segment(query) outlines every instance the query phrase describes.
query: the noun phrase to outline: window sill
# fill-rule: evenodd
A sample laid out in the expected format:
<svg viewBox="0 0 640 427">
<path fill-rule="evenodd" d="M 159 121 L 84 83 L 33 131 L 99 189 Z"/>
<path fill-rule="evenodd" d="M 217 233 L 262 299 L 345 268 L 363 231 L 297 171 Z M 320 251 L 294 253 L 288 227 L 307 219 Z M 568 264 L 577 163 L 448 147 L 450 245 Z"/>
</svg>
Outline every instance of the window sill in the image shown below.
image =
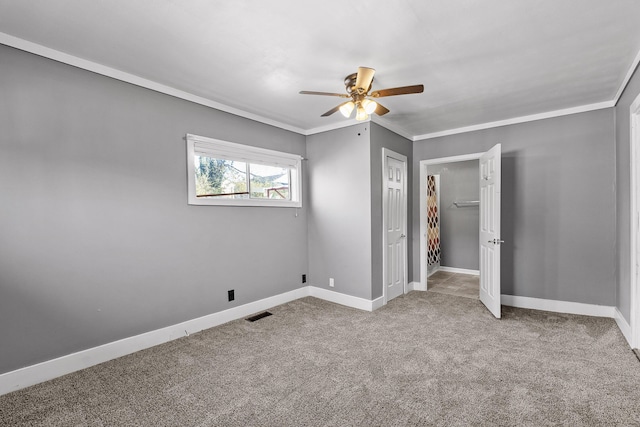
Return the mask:
<svg viewBox="0 0 640 427">
<path fill-rule="evenodd" d="M 189 205 L 204 206 L 234 206 L 257 207 L 289 207 L 298 208 L 302 207 L 302 203 L 298 201 L 278 201 L 258 200 L 236 199 L 238 200 L 228 199 L 218 199 L 220 200 L 198 198 L 193 201 L 191 197 L 188 201 Z"/>
</svg>

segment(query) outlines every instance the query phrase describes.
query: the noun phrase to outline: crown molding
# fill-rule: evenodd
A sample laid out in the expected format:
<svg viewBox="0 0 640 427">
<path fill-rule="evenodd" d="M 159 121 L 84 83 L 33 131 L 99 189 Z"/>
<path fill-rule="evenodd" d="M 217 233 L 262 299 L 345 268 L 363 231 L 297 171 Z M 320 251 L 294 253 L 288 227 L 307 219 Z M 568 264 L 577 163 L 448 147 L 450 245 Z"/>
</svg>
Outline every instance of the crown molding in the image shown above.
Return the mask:
<svg viewBox="0 0 640 427">
<path fill-rule="evenodd" d="M 165 85 L 153 81 L 145 78 L 78 57 L 35 43 L 0 32 L 0 43 L 15 48 L 50 59 L 79 68 L 158 92 L 173 96 L 188 101 L 269 125 L 300 134 L 304 135 L 306 131 L 300 128 L 236 108 Z"/>
<path fill-rule="evenodd" d="M 414 136 L 402 128 L 391 123 L 387 120 L 378 116 L 371 116 L 372 121 L 377 124 L 405 138 L 411 141 L 413 141 Z"/>
<path fill-rule="evenodd" d="M 344 121 L 332 123 L 330 124 L 314 128 L 304 131 L 303 135 L 308 136 L 329 131 L 343 128 L 371 121 L 371 118 L 363 121 L 358 121 L 354 119 L 350 119 Z"/>
<path fill-rule="evenodd" d="M 358 121 L 352 119 L 309 129 L 304 129 L 261 116 L 202 97 L 129 73 L 69 54 L 4 33 L 0 32 L 0 43 L 30 53 L 118 80 L 195 103 L 262 123 L 300 134 L 306 136 L 351 126 L 356 124 L 371 121 Z M 388 124 L 381 124 L 392 130 Z M 403 136 L 408 134 L 403 131 Z M 396 129 L 394 132 L 400 133 Z"/>
<path fill-rule="evenodd" d="M 431 139 L 446 136 L 493 128 L 522 123 L 557 117 L 608 108 L 615 106 L 614 101 L 606 101 L 602 102 L 575 107 L 570 108 L 514 118 L 453 129 L 426 134 L 414 136 L 412 141 L 417 141 Z"/>
<path fill-rule="evenodd" d="M 640 50 L 639 50 L 627 73 L 614 98 L 613 102 L 615 107 L 618 102 L 624 91 L 640 62 Z"/>
<path fill-rule="evenodd" d="M 308 136 L 351 126 L 363 123 L 371 122 L 381 126 L 413 142 L 413 136 L 405 130 L 375 115 L 371 115 L 368 119 L 362 121 L 358 121 L 354 119 L 338 122 L 323 126 L 307 130 L 304 135 Z"/>
<path fill-rule="evenodd" d="M 366 121 L 349 120 L 309 129 L 305 129 L 252 113 L 209 99 L 129 73 L 78 57 L 4 33 L 0 32 L 0 43 L 15 48 L 92 72 L 172 96 L 265 124 L 306 136 L 355 125 Z M 623 92 L 640 62 L 640 51 L 639 51 L 626 74 L 613 100 L 542 113 L 441 131 L 419 135 L 414 135 L 405 129 L 377 116 L 373 116 L 369 120 L 412 141 L 419 141 L 457 134 L 534 121 L 612 107 L 616 105 Z"/>
</svg>

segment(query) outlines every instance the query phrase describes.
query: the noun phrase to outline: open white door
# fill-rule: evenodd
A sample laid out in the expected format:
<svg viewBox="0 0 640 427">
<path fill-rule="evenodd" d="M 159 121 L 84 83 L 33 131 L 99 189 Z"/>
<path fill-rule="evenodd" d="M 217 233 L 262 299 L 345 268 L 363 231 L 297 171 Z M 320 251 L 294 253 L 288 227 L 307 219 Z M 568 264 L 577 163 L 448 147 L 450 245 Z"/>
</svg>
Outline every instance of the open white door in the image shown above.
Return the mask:
<svg viewBox="0 0 640 427">
<path fill-rule="evenodd" d="M 383 223 L 384 227 L 383 236 L 383 267 L 384 287 L 383 294 L 385 302 L 405 293 L 407 280 L 407 251 L 406 228 L 407 205 L 406 192 L 406 178 L 407 164 L 406 157 L 387 149 L 383 148 Z"/>
<path fill-rule="evenodd" d="M 500 217 L 501 195 L 501 144 L 497 144 L 481 156 L 480 161 L 480 232 L 480 300 L 497 319 L 501 317 L 500 255 Z"/>
</svg>

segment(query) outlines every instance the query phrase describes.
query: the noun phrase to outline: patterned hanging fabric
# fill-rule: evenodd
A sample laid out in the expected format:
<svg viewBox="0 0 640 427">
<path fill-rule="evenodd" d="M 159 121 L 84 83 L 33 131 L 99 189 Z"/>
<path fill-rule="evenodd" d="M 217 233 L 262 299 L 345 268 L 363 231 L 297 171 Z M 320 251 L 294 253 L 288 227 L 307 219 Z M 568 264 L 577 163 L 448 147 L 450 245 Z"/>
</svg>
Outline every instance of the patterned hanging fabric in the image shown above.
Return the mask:
<svg viewBox="0 0 640 427">
<path fill-rule="evenodd" d="M 437 203 L 436 184 L 435 178 L 432 174 L 427 177 L 427 260 L 429 266 L 439 263 L 441 252 L 440 247 L 439 224 L 439 215 Z"/>
</svg>

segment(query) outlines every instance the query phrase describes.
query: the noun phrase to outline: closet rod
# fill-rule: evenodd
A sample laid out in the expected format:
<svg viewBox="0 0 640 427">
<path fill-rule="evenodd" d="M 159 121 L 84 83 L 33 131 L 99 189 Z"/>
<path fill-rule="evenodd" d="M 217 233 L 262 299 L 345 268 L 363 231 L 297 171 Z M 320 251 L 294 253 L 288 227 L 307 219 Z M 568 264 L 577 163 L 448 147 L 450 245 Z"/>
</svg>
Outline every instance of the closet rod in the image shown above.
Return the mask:
<svg viewBox="0 0 640 427">
<path fill-rule="evenodd" d="M 468 207 L 479 206 L 480 201 L 459 201 L 452 203 L 457 207 Z"/>
</svg>

